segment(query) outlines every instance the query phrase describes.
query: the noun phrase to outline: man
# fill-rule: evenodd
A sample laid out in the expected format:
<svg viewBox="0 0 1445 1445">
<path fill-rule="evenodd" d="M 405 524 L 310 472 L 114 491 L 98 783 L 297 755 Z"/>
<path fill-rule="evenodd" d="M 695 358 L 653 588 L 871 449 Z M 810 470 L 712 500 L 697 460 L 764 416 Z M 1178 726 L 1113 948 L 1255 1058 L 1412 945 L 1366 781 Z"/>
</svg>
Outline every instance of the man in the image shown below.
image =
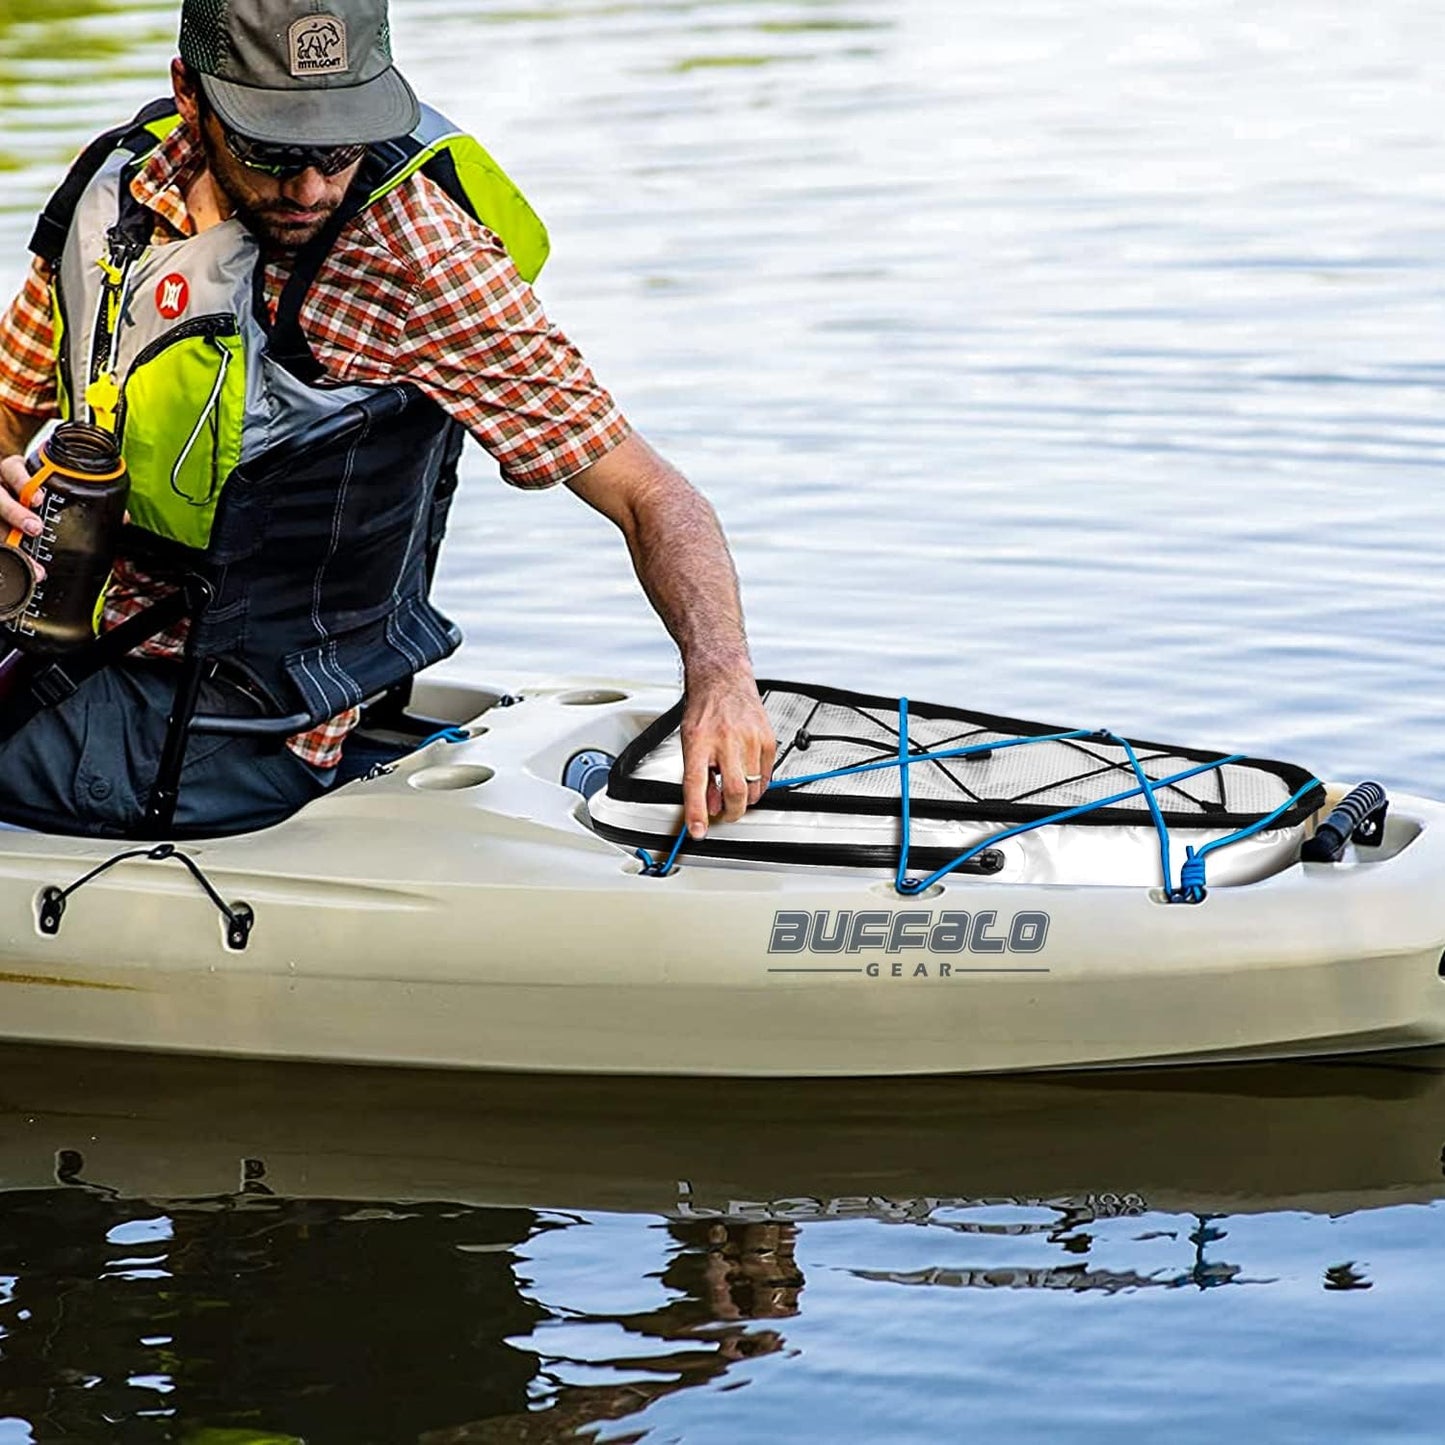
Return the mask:
<svg viewBox="0 0 1445 1445">
<path fill-rule="evenodd" d="M 456 632 L 426 601 L 422 562 L 447 468 L 448 417 L 466 426 L 518 487 L 565 484 L 622 530 L 643 588 L 682 652 L 685 681 L 685 825 L 700 837 L 711 815 L 733 820 L 767 787 L 775 744 L 751 674 L 734 571 L 712 508 L 627 424 L 567 339 L 549 323 L 511 254 L 530 253 L 529 279 L 545 255 L 545 233 L 485 153 L 423 110 L 391 61 L 384 0 L 329 0 L 322 15 L 306 0 L 184 0 L 172 115 L 154 114 L 92 146 L 66 204 L 36 231 L 52 234 L 0 328 L 0 522 L 36 535 L 40 521 L 17 500 L 27 474 L 21 454 L 46 419 L 64 413 L 123 436 L 136 544 L 123 547 L 105 602 L 107 628 L 175 589 L 151 557 L 188 556 L 225 586 L 212 612 L 246 619 L 202 694 L 202 710 L 236 712 L 291 688 L 317 723 L 277 747 L 246 737 L 191 739 L 180 783 L 177 830 L 230 831 L 277 821 L 330 784 L 369 682 L 393 682 L 453 650 Z M 185 632 L 172 627 L 32 719 L 0 747 L 0 814 L 38 826 L 121 835 L 136 828 L 158 762 Z M 245 549 L 228 548 L 246 467 L 318 434 L 354 400 L 379 405 L 404 381 L 424 395 L 426 416 L 373 427 L 296 470 L 261 517 L 271 573 Z M 397 575 L 387 612 L 358 623 L 346 576 L 390 565 Z M 270 541 L 291 528 L 290 551 Z"/>
</svg>

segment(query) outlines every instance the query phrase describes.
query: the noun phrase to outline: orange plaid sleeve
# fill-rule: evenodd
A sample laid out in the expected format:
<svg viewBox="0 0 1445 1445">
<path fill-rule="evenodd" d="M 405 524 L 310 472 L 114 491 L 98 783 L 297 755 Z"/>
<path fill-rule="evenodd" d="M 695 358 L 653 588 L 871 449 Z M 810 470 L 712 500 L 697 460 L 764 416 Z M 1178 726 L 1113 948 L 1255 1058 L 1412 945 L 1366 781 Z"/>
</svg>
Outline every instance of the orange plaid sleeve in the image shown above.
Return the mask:
<svg viewBox="0 0 1445 1445">
<path fill-rule="evenodd" d="M 53 331 L 48 268 L 37 257 L 30 268 L 22 288 L 0 321 L 0 403 L 18 412 L 42 416 L 54 416 L 57 410 L 53 347 Z"/>
<path fill-rule="evenodd" d="M 412 381 L 462 421 L 500 465 L 504 480 L 523 489 L 544 488 L 566 480 L 606 454 L 629 434 L 630 428 L 569 339 L 552 323 L 500 244 L 479 226 L 474 239 L 430 260 L 399 340 L 400 363 Z"/>
<path fill-rule="evenodd" d="M 518 274 L 500 239 L 454 204 L 428 177 L 418 174 L 368 209 L 343 234 L 314 282 L 302 315 L 303 328 L 319 363 L 333 378 L 370 385 L 408 379 L 462 423 L 499 464 L 503 478 L 517 487 L 539 489 L 563 482 L 607 453 L 630 434 L 630 426 L 570 340 L 549 319 L 532 289 Z M 286 276 L 273 265 L 265 277 L 268 299 L 273 306 Z"/>
</svg>

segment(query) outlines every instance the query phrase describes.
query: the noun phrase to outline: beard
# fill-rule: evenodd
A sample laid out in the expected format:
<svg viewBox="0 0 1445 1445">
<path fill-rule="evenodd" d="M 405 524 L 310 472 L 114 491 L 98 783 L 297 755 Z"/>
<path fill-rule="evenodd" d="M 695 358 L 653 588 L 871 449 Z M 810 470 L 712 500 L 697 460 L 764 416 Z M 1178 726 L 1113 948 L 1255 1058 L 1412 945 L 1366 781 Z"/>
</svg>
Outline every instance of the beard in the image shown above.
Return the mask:
<svg viewBox="0 0 1445 1445">
<path fill-rule="evenodd" d="M 216 143 L 207 125 L 201 125 L 201 137 L 205 156 L 215 184 L 229 202 L 233 214 L 272 255 L 292 256 L 320 233 L 340 203 L 340 199 L 322 201 L 311 207 L 300 207 L 282 195 L 261 193 L 242 165 L 223 146 Z M 263 181 L 274 189 L 278 183 L 264 176 Z"/>
</svg>

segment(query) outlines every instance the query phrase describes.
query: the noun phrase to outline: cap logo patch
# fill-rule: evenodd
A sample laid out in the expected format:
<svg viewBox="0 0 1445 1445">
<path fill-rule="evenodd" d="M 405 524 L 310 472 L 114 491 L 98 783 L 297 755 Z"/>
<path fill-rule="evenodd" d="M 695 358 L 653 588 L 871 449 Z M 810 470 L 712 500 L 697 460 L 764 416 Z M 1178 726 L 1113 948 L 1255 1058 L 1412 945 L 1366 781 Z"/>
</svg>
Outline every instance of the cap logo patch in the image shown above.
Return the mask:
<svg viewBox="0 0 1445 1445">
<path fill-rule="evenodd" d="M 297 78 L 344 72 L 348 69 L 347 41 L 345 21 L 332 15 L 322 14 L 306 16 L 293 22 L 287 31 L 290 73 Z"/>
<path fill-rule="evenodd" d="M 155 302 L 157 310 L 162 317 L 168 320 L 175 320 L 187 309 L 189 302 L 189 288 L 185 277 L 177 273 L 171 273 L 162 279 L 157 286 L 155 294 Z"/>
</svg>

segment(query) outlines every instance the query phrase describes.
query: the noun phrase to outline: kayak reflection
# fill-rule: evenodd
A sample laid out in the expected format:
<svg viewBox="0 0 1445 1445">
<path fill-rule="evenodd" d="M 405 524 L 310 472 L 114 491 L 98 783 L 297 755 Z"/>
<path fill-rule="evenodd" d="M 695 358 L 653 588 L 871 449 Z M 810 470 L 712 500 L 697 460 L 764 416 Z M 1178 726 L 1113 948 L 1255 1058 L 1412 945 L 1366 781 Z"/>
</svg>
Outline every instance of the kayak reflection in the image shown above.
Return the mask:
<svg viewBox="0 0 1445 1445">
<path fill-rule="evenodd" d="M 0 1045 L 0 1181 L 11 1188 L 52 1186 L 57 1173 L 129 1194 L 177 1198 L 242 1190 L 305 1198 L 448 1201 L 554 1210 L 605 1211 L 687 1220 L 802 1221 L 868 1216 L 891 1221 L 921 1221 L 951 1201 L 1048 1200 L 1090 1214 L 1252 1212 L 1284 1208 L 1334 1212 L 1445 1196 L 1439 1157 L 1445 1134 L 1445 1048 L 1315 1062 L 1110 1073 L 870 1081 L 595 1078 L 358 1068 Z"/>
<path fill-rule="evenodd" d="M 1332 1214 L 1444 1197 L 1445 1053 L 1168 1073 L 856 1083 L 600 1079 L 407 1072 L 6 1047 L 0 1054 L 0 1393 L 40 1439 L 175 1440 L 201 1445 L 417 1441 L 424 1445 L 563 1440 L 744 1368 L 780 1369 L 791 1353 L 789 1321 L 808 1312 L 807 1241 L 832 1238 L 846 1274 L 867 1290 L 1018 1289 L 1105 1293 L 1270 1285 L 1274 1272 L 1232 1252 L 1229 1217 L 1285 1210 Z M 1369 1276 L 1350 1261 L 1319 1258 L 1320 1288 L 1368 1289 Z"/>
</svg>

